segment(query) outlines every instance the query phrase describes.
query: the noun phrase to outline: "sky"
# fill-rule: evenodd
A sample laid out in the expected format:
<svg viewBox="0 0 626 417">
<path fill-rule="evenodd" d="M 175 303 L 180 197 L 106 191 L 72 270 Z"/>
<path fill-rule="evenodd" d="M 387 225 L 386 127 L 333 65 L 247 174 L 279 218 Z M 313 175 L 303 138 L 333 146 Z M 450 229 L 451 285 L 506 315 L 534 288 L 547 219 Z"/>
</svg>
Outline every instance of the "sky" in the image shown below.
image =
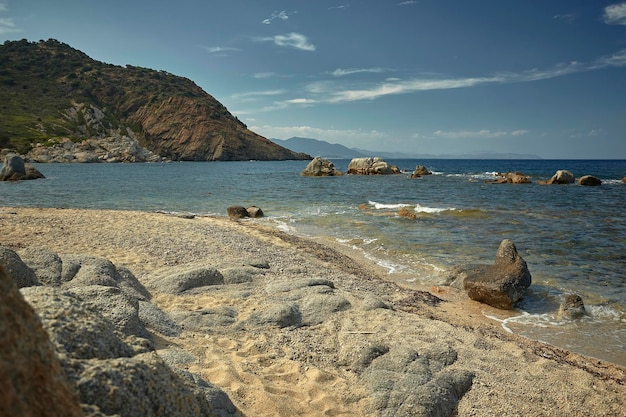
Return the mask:
<svg viewBox="0 0 626 417">
<path fill-rule="evenodd" d="M 359 149 L 441 155 L 492 153 L 531 154 L 550 159 L 626 159 L 626 1 L 579 0 L 288 0 L 174 0 L 0 0 L 0 41 L 27 39 L 32 42 L 54 38 L 86 53 L 94 59 L 116 65 L 131 65 L 161 70 L 191 79 L 255 132 L 268 138 L 308 137 Z"/>
</svg>

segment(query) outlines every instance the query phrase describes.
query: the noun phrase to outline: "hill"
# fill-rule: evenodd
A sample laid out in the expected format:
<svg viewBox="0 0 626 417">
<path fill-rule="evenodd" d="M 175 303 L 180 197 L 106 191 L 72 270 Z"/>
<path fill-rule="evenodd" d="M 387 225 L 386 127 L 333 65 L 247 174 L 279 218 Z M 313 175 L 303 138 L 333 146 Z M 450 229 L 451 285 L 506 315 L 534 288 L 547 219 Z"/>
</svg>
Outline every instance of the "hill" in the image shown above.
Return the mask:
<svg viewBox="0 0 626 417">
<path fill-rule="evenodd" d="M 128 65 L 124 67 L 102 63 L 92 59 L 82 52 L 51 38 L 47 41 L 31 42 L 26 40 L 5 42 L 0 48 L 0 148 L 11 148 L 22 154 L 27 153 L 36 143 L 51 145 L 65 141 L 81 142 L 85 140 L 124 135 L 136 138 L 140 145 L 160 157 L 175 160 L 209 161 L 218 160 L 267 160 L 310 159 L 310 156 L 288 150 L 251 131 L 218 101 L 190 80 L 165 72 Z"/>
<path fill-rule="evenodd" d="M 276 143 L 287 148 L 297 152 L 301 152 L 315 156 L 320 156 L 326 158 L 343 158 L 348 159 L 368 156 L 369 152 L 363 153 L 354 149 L 351 149 L 339 144 L 334 144 L 324 141 L 308 138 L 293 137 L 285 140 L 272 138 L 271 140 Z"/>
<path fill-rule="evenodd" d="M 373 151 L 356 148 L 348 148 L 339 144 L 334 144 L 321 140 L 309 138 L 293 137 L 285 140 L 273 138 L 271 140 L 280 145 L 297 152 L 303 152 L 310 155 L 327 158 L 348 159 L 360 157 L 371 157 L 376 156 L 391 159 L 543 159 L 537 155 L 527 154 L 503 153 L 450 154 L 423 154 L 400 152 Z"/>
</svg>

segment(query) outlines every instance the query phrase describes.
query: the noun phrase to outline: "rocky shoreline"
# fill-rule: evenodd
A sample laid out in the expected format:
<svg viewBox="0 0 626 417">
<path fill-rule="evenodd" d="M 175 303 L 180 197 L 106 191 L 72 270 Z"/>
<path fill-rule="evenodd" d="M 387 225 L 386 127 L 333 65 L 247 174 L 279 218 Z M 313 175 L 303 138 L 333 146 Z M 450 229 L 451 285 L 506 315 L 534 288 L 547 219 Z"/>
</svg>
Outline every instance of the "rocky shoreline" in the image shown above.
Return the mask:
<svg viewBox="0 0 626 417">
<path fill-rule="evenodd" d="M 234 221 L 222 218 L 117 211 L 19 208 L 6 207 L 0 209 L 4 269 L 21 288 L 21 295 L 35 310 L 48 333 L 71 392 L 75 393 L 82 415 L 163 415 L 274 416 L 278 415 L 407 416 L 500 416 L 620 415 L 626 407 L 626 368 L 505 333 L 482 315 L 484 308 L 451 286 L 415 291 L 386 281 L 375 265 L 342 250 L 267 228 L 254 220 Z"/>
</svg>

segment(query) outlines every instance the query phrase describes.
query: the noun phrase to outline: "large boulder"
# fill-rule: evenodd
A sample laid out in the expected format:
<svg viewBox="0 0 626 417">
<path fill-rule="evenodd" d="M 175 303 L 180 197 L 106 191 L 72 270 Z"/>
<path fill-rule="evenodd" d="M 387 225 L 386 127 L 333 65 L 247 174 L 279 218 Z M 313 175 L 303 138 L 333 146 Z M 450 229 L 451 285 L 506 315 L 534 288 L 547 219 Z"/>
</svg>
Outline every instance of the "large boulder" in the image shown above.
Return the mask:
<svg viewBox="0 0 626 417">
<path fill-rule="evenodd" d="M 31 165 L 29 164 L 25 164 L 23 159 L 19 155 L 13 154 L 9 154 L 5 156 L 2 169 L 0 171 L 0 181 L 7 181 L 28 180 L 41 178 L 45 178 L 44 175 Z"/>
<path fill-rule="evenodd" d="M 540 183 L 545 184 L 574 184 L 575 180 L 574 174 L 569 171 L 565 170 L 558 170 L 549 180 L 540 182 Z"/>
<path fill-rule="evenodd" d="M 391 165 L 379 157 L 373 158 L 369 157 L 367 158 L 353 158 L 349 164 L 347 172 L 348 174 L 361 175 L 382 175 L 397 174 L 401 173 L 398 167 Z"/>
<path fill-rule="evenodd" d="M 602 184 L 602 181 L 598 178 L 594 176 L 589 175 L 585 175 L 585 176 L 579 178 L 578 180 L 578 184 L 584 186 L 598 186 Z"/>
<path fill-rule="evenodd" d="M 58 359 L 38 316 L 20 293 L 13 279 L 0 267 L 0 391 L 2 397 L 0 404 L 0 416 L 78 417 L 82 415 L 77 394 L 68 381 Z"/>
<path fill-rule="evenodd" d="M 514 243 L 508 239 L 504 239 L 499 246 L 494 265 L 470 265 L 458 266 L 452 269 L 447 283 L 451 285 L 462 286 L 471 299 L 502 309 L 512 309 L 514 305 L 523 295 L 526 290 L 531 284 L 531 276 L 526 263 L 518 253 Z"/>
<path fill-rule="evenodd" d="M 302 176 L 339 176 L 343 174 L 337 170 L 332 162 L 327 159 L 324 159 L 317 155 L 313 160 L 310 161 L 306 167 L 301 173 Z"/>
</svg>

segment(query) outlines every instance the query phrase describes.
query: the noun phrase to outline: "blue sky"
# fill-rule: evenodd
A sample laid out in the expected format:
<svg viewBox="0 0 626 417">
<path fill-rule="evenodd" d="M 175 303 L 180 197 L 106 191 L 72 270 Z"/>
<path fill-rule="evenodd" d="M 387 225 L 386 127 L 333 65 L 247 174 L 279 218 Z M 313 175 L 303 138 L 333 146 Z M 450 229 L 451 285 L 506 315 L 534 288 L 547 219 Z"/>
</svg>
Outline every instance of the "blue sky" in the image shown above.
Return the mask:
<svg viewBox="0 0 626 417">
<path fill-rule="evenodd" d="M 220 1 L 180 0 L 176 1 L 80 0 L 0 0 L 0 41 L 26 39 L 32 41 L 53 38 L 75 47 L 97 60 L 118 65 L 128 64 L 166 71 L 190 78 L 258 133 L 269 138 L 310 137 L 361 149 L 436 154 L 461 154 L 485 152 L 536 154 L 544 158 L 626 158 L 626 2 L 593 0 L 440 0 L 282 1 L 240 0 Z"/>
</svg>

